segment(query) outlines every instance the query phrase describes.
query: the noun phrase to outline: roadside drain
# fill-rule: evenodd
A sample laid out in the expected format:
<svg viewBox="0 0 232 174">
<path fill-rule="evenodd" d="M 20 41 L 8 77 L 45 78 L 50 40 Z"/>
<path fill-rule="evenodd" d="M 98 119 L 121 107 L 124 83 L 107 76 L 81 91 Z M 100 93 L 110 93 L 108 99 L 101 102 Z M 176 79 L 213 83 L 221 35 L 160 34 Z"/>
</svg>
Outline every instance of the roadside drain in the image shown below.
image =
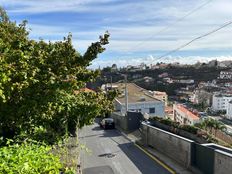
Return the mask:
<svg viewBox="0 0 232 174">
<path fill-rule="evenodd" d="M 112 158 L 116 156 L 116 154 L 110 153 L 104 153 L 106 154 L 97 155 L 100 157 Z"/>
</svg>

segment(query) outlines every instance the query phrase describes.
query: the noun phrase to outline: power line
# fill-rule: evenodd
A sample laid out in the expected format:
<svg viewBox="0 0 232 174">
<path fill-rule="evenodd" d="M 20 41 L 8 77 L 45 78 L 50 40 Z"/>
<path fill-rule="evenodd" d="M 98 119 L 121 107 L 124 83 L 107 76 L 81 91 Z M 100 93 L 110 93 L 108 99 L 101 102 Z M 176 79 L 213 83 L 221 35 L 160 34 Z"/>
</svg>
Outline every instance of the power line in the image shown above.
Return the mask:
<svg viewBox="0 0 232 174">
<path fill-rule="evenodd" d="M 148 39 L 152 39 L 157 36 L 157 35 L 162 33 L 166 31 L 173 26 L 178 23 L 184 20 L 184 19 L 198 11 L 207 5 L 214 0 L 209 0 L 199 6 L 188 12 L 187 14 L 180 18 L 175 21 L 169 25 L 160 30 L 154 34 L 150 35 L 147 39 L 148 41 Z M 147 41 L 143 41 L 134 46 L 133 48 L 141 46 L 142 44 L 146 42 Z"/>
<path fill-rule="evenodd" d="M 197 40 L 199 40 L 216 32 L 232 24 L 232 21 L 231 21 L 229 22 L 228 22 L 224 24 L 218 28 L 215 29 L 207 33 L 195 38 L 188 42 L 173 50 L 168 52 L 161 56 L 156 59 L 156 61 L 163 58 L 164 57 L 171 54 L 176 52 L 189 45 Z"/>
</svg>

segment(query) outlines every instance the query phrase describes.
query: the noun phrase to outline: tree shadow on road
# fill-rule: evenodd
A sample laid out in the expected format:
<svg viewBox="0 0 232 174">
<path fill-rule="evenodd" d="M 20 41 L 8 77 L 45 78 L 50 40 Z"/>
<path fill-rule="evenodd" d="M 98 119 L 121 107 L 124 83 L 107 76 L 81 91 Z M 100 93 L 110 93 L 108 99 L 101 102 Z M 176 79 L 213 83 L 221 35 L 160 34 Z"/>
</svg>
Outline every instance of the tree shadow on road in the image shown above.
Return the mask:
<svg viewBox="0 0 232 174">
<path fill-rule="evenodd" d="M 129 142 L 127 143 L 118 145 L 120 148 L 134 164 L 140 171 L 141 173 L 152 174 L 156 173 L 159 174 L 170 174 L 170 173 L 156 162 L 154 161 L 142 151 L 137 147 L 135 146 L 133 142 Z"/>
</svg>

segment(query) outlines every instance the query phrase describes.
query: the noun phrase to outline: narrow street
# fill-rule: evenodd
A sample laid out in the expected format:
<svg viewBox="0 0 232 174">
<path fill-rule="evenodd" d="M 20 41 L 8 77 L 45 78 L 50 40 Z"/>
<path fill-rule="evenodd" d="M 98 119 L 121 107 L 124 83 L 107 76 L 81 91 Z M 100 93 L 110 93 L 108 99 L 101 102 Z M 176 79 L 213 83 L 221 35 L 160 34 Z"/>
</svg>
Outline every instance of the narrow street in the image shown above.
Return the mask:
<svg viewBox="0 0 232 174">
<path fill-rule="evenodd" d="M 117 130 L 103 130 L 96 124 L 93 125 L 84 127 L 80 132 L 79 137 L 81 144 L 85 146 L 86 150 L 82 150 L 81 155 L 81 165 L 83 170 L 83 174 L 112 174 L 110 173 L 119 174 L 169 174 L 169 172 L 148 156 L 125 137 Z"/>
</svg>

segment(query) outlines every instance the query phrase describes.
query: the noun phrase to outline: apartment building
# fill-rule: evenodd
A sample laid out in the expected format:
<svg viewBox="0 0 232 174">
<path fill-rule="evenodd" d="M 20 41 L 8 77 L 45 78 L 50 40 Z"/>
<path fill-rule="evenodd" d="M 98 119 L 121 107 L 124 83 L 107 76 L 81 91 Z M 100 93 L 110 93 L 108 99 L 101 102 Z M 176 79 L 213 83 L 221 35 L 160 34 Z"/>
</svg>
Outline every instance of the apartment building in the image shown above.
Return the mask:
<svg viewBox="0 0 232 174">
<path fill-rule="evenodd" d="M 232 102 L 232 94 L 231 94 L 215 93 L 213 96 L 212 105 L 212 109 L 215 111 L 226 111 L 228 109 L 228 105 L 231 100 Z"/>
<path fill-rule="evenodd" d="M 181 123 L 179 124 L 188 125 L 193 125 L 200 122 L 200 117 L 196 114 L 191 111 L 186 107 L 182 104 L 174 104 L 173 107 L 173 115 L 174 121 Z"/>
<path fill-rule="evenodd" d="M 232 102 L 231 100 L 228 104 L 228 106 L 226 116 L 227 118 L 232 120 Z"/>
<path fill-rule="evenodd" d="M 226 79 L 229 80 L 227 79 L 232 80 L 232 71 L 221 71 L 218 78 L 221 79 Z"/>
</svg>

